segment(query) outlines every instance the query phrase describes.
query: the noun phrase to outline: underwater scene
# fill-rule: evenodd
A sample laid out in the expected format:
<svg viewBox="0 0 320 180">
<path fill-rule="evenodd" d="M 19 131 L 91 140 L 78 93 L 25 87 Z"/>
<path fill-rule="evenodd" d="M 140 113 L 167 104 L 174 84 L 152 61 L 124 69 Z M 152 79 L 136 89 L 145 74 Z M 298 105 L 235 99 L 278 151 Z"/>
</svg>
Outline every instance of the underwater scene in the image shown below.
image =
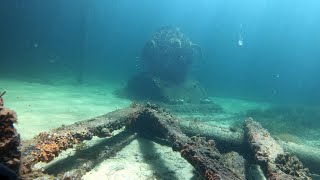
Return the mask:
<svg viewBox="0 0 320 180">
<path fill-rule="evenodd" d="M 320 34 L 320 2 L 316 0 L 300 1 L 290 0 L 142 0 L 138 1 L 118 0 L 1 0 L 0 8 L 0 179 L 75 180 L 79 179 L 88 180 L 108 179 L 115 180 L 149 180 L 154 179 L 177 180 L 238 180 L 299 180 L 320 179 Z"/>
</svg>

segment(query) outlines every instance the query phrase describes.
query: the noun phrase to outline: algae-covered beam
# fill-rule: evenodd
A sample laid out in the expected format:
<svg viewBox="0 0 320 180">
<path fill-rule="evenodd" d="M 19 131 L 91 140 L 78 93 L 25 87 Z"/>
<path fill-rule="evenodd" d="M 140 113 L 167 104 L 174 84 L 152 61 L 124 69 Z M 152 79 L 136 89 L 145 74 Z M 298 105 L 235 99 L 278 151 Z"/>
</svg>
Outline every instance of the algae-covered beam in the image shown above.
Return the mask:
<svg viewBox="0 0 320 180">
<path fill-rule="evenodd" d="M 238 173 L 224 163 L 221 159 L 222 156 L 216 148 L 213 140 L 207 141 L 199 137 L 194 137 L 190 138 L 182 132 L 180 128 L 181 122 L 179 125 L 180 120 L 152 105 L 148 104 L 145 106 L 134 104 L 129 108 L 123 109 L 108 113 L 108 114 L 52 130 L 46 133 L 41 133 L 32 140 L 24 142 L 22 149 L 24 154 L 23 159 L 22 173 L 32 175 L 32 165 L 40 161 L 48 162 L 60 154 L 60 152 L 84 140 L 88 140 L 95 136 L 104 137 L 109 136 L 112 131 L 120 128 L 126 125 L 128 128 L 133 130 L 140 134 L 144 134 L 166 139 L 172 144 L 173 150 L 181 152 L 179 153 L 194 166 L 198 173 L 208 179 L 242 179 L 243 175 Z M 214 139 L 218 139 L 221 143 L 225 142 L 236 145 L 243 144 L 243 135 L 238 132 L 228 132 L 227 129 L 220 129 L 215 135 Z M 70 171 L 63 175 L 75 177 L 80 172 Z M 278 161 L 285 161 L 283 159 L 289 158 L 294 159 L 284 154 L 278 157 Z M 88 160 L 88 164 L 95 164 L 96 160 Z M 199 134 L 203 133 L 204 131 L 200 131 Z M 44 173 L 41 177 L 45 177 Z M 125 142 L 121 145 L 124 146 Z"/>
<path fill-rule="evenodd" d="M 296 143 L 279 140 L 277 140 L 277 141 L 285 151 L 290 153 L 298 157 L 301 162 L 307 167 L 309 168 L 310 172 L 320 174 L 320 170 L 319 166 L 320 162 L 320 150 L 317 148 L 302 144 L 298 144 Z"/>
<path fill-rule="evenodd" d="M 224 149 L 228 151 L 234 151 L 241 152 L 245 153 L 248 149 L 248 148 L 244 142 L 244 136 L 243 131 L 239 130 L 235 131 L 229 128 L 222 127 L 203 124 L 200 123 L 196 126 L 190 126 L 189 122 L 184 121 L 180 122 L 180 126 L 183 132 L 190 136 L 200 135 L 209 139 L 214 139 L 217 144 L 217 147 Z M 309 171 L 320 174 L 320 170 L 318 167 L 320 163 L 320 151 L 316 148 L 305 145 L 300 145 L 295 143 L 289 142 L 284 141 L 277 139 L 277 141 L 285 151 L 290 153 L 298 157 L 303 164 L 311 170 Z"/>
<path fill-rule="evenodd" d="M 242 179 L 242 176 L 237 174 L 224 164 L 224 163 L 221 159 L 222 156 L 215 147 L 213 140 L 207 141 L 199 137 L 190 138 L 183 133 L 182 132 L 178 124 L 178 120 L 169 114 L 158 109 L 145 108 L 134 121 L 131 122 L 130 127 L 139 133 L 143 134 L 147 134 L 149 136 L 155 136 L 160 138 L 164 138 L 168 139 L 171 143 L 174 151 L 179 151 L 182 157 L 186 159 L 190 164 L 194 166 L 197 172 L 206 179 L 218 180 L 223 179 L 229 180 Z"/>
<path fill-rule="evenodd" d="M 85 140 L 91 140 L 93 136 L 104 137 L 111 136 L 111 132 L 122 127 L 126 125 L 139 109 L 140 108 L 124 108 L 126 109 L 117 110 L 101 116 L 84 121 L 54 129 L 48 132 L 41 133 L 31 140 L 23 142 L 21 150 L 22 150 L 22 174 L 26 174 L 32 172 L 32 167 L 35 163 L 40 162 L 49 162 L 59 155 L 62 151 L 72 147 L 74 145 L 80 143 Z"/>
<path fill-rule="evenodd" d="M 62 179 L 81 179 L 81 177 L 89 171 L 93 169 L 96 165 L 109 158 L 115 155 L 119 151 L 131 142 L 137 137 L 136 133 L 130 131 L 124 130 L 111 138 L 101 139 L 93 145 L 89 147 L 78 145 L 80 146 L 77 150 L 74 155 L 66 157 L 57 161 L 54 161 L 48 164 L 43 167 L 44 171 L 35 171 L 31 173 L 24 174 L 23 179 L 33 179 L 37 177 L 45 178 L 49 180 Z"/>
<path fill-rule="evenodd" d="M 244 144 L 243 131 L 241 130 L 233 130 L 229 128 L 217 126 L 209 125 L 203 123 L 199 123 L 195 124 L 190 121 L 181 121 L 179 125 L 182 131 L 183 132 L 189 136 L 191 136 L 200 135 L 209 139 L 214 139 L 218 146 L 228 151 L 230 150 L 235 151 L 242 151 L 246 148 Z"/>
<path fill-rule="evenodd" d="M 296 157 L 284 152 L 283 148 L 272 138 L 267 130 L 262 127 L 259 123 L 254 121 L 249 117 L 245 122 L 244 126 L 245 130 L 245 136 L 248 143 L 253 154 L 255 160 L 261 167 L 267 177 L 272 180 L 275 179 L 290 179 L 294 180 L 311 179 L 309 176 L 308 170 L 304 168 L 301 162 Z"/>
</svg>

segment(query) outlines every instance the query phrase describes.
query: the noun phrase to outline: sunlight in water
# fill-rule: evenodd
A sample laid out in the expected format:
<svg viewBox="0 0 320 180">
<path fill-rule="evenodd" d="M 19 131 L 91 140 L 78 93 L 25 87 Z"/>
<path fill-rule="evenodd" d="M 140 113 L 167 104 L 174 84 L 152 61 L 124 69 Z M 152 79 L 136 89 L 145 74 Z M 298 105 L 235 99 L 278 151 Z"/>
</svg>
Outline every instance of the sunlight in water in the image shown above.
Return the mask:
<svg viewBox="0 0 320 180">
<path fill-rule="evenodd" d="M 238 46 L 243 46 L 244 45 L 243 42 L 244 44 L 243 39 L 242 33 L 243 35 L 242 28 L 242 24 L 240 24 L 240 30 L 239 35 Z"/>
<path fill-rule="evenodd" d="M 238 40 L 238 45 L 241 46 L 243 46 L 243 40 L 241 39 Z"/>
</svg>

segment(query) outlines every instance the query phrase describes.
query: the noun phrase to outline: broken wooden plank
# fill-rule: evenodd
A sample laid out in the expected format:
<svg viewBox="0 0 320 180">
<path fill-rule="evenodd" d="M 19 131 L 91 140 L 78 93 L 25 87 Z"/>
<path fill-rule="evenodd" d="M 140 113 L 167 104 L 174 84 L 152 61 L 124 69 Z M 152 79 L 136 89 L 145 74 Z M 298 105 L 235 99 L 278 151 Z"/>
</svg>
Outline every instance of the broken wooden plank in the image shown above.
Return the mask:
<svg viewBox="0 0 320 180">
<path fill-rule="evenodd" d="M 63 150 L 68 148 L 77 143 L 90 139 L 95 135 L 101 137 L 108 136 L 113 130 L 126 125 L 140 134 L 147 134 L 160 138 L 167 139 L 171 142 L 173 150 L 180 151 L 181 155 L 191 163 L 196 169 L 198 173 L 208 179 L 212 178 L 213 179 L 244 179 L 242 175 L 233 170 L 221 160 L 222 155 L 218 151 L 215 146 L 215 142 L 211 140 L 207 142 L 204 138 L 196 137 L 190 138 L 183 133 L 182 132 L 179 125 L 180 120 L 168 113 L 155 106 L 148 104 L 145 106 L 134 104 L 129 108 L 118 110 L 99 117 L 80 122 L 52 130 L 47 133 L 42 133 L 32 140 L 26 142 L 23 146 L 23 151 L 26 155 L 23 159 L 25 163 L 23 164 L 24 170 L 27 169 L 24 173 L 32 174 L 32 165 L 42 160 L 39 156 L 43 156 L 45 162 L 49 162 L 59 154 Z M 49 144 L 60 147 L 47 152 L 44 147 L 42 151 L 38 148 Z M 215 137 L 224 136 L 220 134 L 228 134 L 227 138 L 222 138 L 221 142 L 226 141 L 231 138 L 232 139 L 234 133 L 226 132 L 224 133 L 219 133 Z M 63 175 L 74 177 L 79 173 L 75 170 Z M 244 142 L 236 138 L 242 137 L 240 132 L 236 134 L 240 135 L 235 138 L 236 142 Z M 53 156 L 48 156 L 49 152 Z M 43 176 L 36 176 L 39 177 L 45 177 L 44 173 Z M 60 139 L 64 140 L 61 144 Z"/>
<path fill-rule="evenodd" d="M 245 122 L 245 136 L 248 142 L 252 152 L 255 160 L 261 167 L 268 179 L 272 180 L 289 179 L 295 180 L 310 179 L 308 169 L 304 168 L 301 162 L 295 156 L 291 156 L 289 153 L 285 153 L 282 147 L 272 138 L 267 130 L 262 127 L 259 123 L 255 122 L 252 118 L 248 118 Z"/>
<path fill-rule="evenodd" d="M 21 174 L 26 174 L 32 172 L 32 168 L 35 163 L 40 162 L 45 162 L 47 163 L 51 161 L 61 153 L 62 151 L 72 147 L 74 145 L 84 141 L 85 140 L 91 140 L 93 136 L 104 137 L 111 136 L 111 132 L 124 126 L 134 117 L 135 112 L 139 111 L 139 108 L 130 107 L 125 109 L 117 110 L 101 116 L 84 121 L 54 129 L 48 132 L 41 133 L 31 140 L 23 142 L 21 150 L 22 150 L 22 170 Z"/>
<path fill-rule="evenodd" d="M 205 137 L 209 139 L 214 139 L 220 149 L 224 149 L 228 151 L 230 150 L 235 151 L 243 151 L 244 148 L 245 150 L 243 131 L 241 130 L 231 130 L 233 129 L 217 126 L 209 125 L 202 123 L 199 122 L 193 123 L 190 121 L 180 120 L 179 124 L 182 131 L 183 132 L 189 136 L 193 136 L 198 135 Z"/>
<path fill-rule="evenodd" d="M 146 134 L 149 136 L 152 136 L 160 138 L 164 138 L 170 141 L 172 145 L 173 151 L 179 151 L 182 157 L 186 159 L 190 164 L 194 166 L 197 172 L 206 179 L 210 179 L 217 180 L 224 179 L 228 180 L 243 179 L 240 175 L 236 173 L 226 166 L 221 159 L 221 155 L 215 147 L 213 140 L 206 141 L 205 139 L 198 137 L 190 138 L 183 133 L 179 127 L 178 120 L 168 113 L 164 112 L 160 109 L 156 107 L 149 108 L 144 108 L 140 111 L 139 115 L 128 127 L 143 135 Z"/>
<path fill-rule="evenodd" d="M 195 126 L 190 126 L 189 121 L 180 120 L 180 126 L 182 131 L 189 136 L 193 136 L 198 135 L 205 137 L 208 139 L 214 139 L 219 149 L 224 149 L 228 151 L 235 151 L 244 153 L 249 149 L 244 142 L 244 135 L 242 130 L 237 130 L 235 131 L 229 128 L 227 128 L 199 123 Z M 298 157 L 303 164 L 311 170 L 309 171 L 320 174 L 320 168 L 318 168 L 320 163 L 320 151 L 316 148 L 305 145 L 301 145 L 294 143 L 284 141 L 277 139 L 277 143 L 286 151 Z"/>
<path fill-rule="evenodd" d="M 279 140 L 277 140 L 277 141 L 285 151 L 298 157 L 301 162 L 307 167 L 309 168 L 310 172 L 320 174 L 320 167 L 319 169 L 320 161 L 320 150 L 317 148 L 306 145 L 298 144 L 290 142 Z"/>
<path fill-rule="evenodd" d="M 39 177 L 49 179 L 47 180 L 64 179 L 81 179 L 82 176 L 92 169 L 98 164 L 107 159 L 111 157 L 131 142 L 137 137 L 136 133 L 124 130 L 118 134 L 110 138 L 101 140 L 100 142 L 92 146 L 85 149 L 77 150 L 75 154 L 71 156 L 66 157 L 55 162 L 51 162 L 44 167 L 42 171 L 35 171 L 23 175 L 23 179 L 34 179 Z"/>
<path fill-rule="evenodd" d="M 137 138 L 137 134 L 130 131 L 125 130 L 116 135 L 111 138 L 105 139 L 97 144 L 93 146 L 83 150 L 78 150 L 74 156 L 71 156 L 65 159 L 55 163 L 46 168 L 44 172 L 49 174 L 53 174 L 60 179 L 64 177 L 69 177 L 71 180 L 73 177 L 71 172 L 76 169 L 78 173 L 77 176 L 81 177 L 87 172 L 94 168 L 98 164 L 107 159 L 113 156 L 122 149 L 129 144 L 135 139 Z M 68 166 L 65 165 L 68 164 Z"/>
</svg>

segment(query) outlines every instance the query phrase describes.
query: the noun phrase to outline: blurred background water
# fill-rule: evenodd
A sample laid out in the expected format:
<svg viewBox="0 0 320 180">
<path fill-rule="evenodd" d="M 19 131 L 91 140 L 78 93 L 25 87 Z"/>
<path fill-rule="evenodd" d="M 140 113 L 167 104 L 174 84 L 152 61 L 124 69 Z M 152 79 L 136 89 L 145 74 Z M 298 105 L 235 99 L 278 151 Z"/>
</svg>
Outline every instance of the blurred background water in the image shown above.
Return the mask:
<svg viewBox="0 0 320 180">
<path fill-rule="evenodd" d="M 203 62 L 197 63 L 193 69 L 194 73 L 206 88 L 210 95 L 229 97 L 237 97 L 284 103 L 319 103 L 320 82 L 318 78 L 320 74 L 319 50 L 320 34 L 320 14 L 318 10 L 320 6 L 320 2 L 313 0 L 304 1 L 292 0 L 245 0 L 241 1 L 231 0 L 173 0 L 153 1 L 145 0 L 135 1 L 123 0 L 119 1 L 111 0 L 106 1 L 102 0 L 87 1 L 83 0 L 58 0 L 54 1 L 46 0 L 2 0 L 0 4 L 0 45 L 1 77 L 38 77 L 45 78 L 51 74 L 60 73 L 66 73 L 77 81 L 85 81 L 91 78 L 103 81 L 124 81 L 139 70 L 139 57 L 144 44 L 150 37 L 155 30 L 164 25 L 176 25 L 197 44 L 202 47 L 204 55 Z"/>
<path fill-rule="evenodd" d="M 16 126 L 24 139 L 30 139 L 40 132 L 97 116 L 121 108 L 130 106 L 131 100 L 115 96 L 114 90 L 126 84 L 127 80 L 142 71 L 141 54 L 146 43 L 159 28 L 168 25 L 176 26 L 196 44 L 201 47 L 203 56 L 193 63 L 191 73 L 204 88 L 212 102 L 221 108 L 221 112 L 213 112 L 209 109 L 201 109 L 201 104 L 193 111 L 174 114 L 184 118 L 187 123 L 212 125 L 235 130 L 242 129 L 243 120 L 249 116 L 263 125 L 273 136 L 286 142 L 300 144 L 311 152 L 320 147 L 320 78 L 320 1 L 316 0 L 163 0 L 25 0 L 0 0 L 0 91 L 8 90 L 4 98 L 7 106 L 17 111 L 20 123 Z M 190 103 L 180 109 L 188 108 Z"/>
</svg>

